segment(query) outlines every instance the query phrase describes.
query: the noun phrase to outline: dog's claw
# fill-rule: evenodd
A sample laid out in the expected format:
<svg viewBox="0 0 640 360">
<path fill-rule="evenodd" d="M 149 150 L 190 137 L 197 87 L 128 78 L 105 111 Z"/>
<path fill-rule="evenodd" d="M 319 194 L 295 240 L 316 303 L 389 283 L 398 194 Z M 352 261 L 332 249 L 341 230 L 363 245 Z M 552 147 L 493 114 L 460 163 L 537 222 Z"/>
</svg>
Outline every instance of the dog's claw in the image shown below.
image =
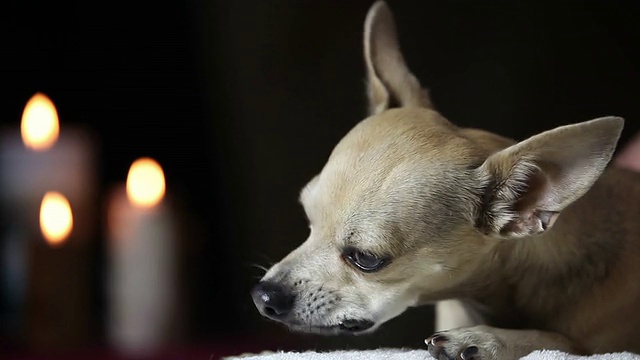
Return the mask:
<svg viewBox="0 0 640 360">
<path fill-rule="evenodd" d="M 425 344 L 429 346 L 440 346 L 440 345 L 448 340 L 445 336 L 439 334 L 435 334 L 430 337 L 426 339 L 425 340 Z"/>
<path fill-rule="evenodd" d="M 461 360 L 475 360 L 478 353 L 478 347 L 474 346 L 470 346 L 465 349 L 460 355 Z"/>
<path fill-rule="evenodd" d="M 433 358 L 440 360 L 446 359 L 449 360 L 477 360 L 481 359 L 479 348 L 473 345 L 468 346 L 461 351 L 459 350 L 451 352 L 452 349 L 444 349 L 448 346 L 447 342 L 451 340 L 446 336 L 440 333 L 437 333 L 425 339 L 425 343 L 428 347 L 428 351 Z"/>
<path fill-rule="evenodd" d="M 440 359 L 440 355 L 442 354 L 443 350 L 443 345 L 449 339 L 445 336 L 440 334 L 435 334 L 425 339 L 425 344 L 427 345 L 429 354 L 436 359 Z"/>
</svg>

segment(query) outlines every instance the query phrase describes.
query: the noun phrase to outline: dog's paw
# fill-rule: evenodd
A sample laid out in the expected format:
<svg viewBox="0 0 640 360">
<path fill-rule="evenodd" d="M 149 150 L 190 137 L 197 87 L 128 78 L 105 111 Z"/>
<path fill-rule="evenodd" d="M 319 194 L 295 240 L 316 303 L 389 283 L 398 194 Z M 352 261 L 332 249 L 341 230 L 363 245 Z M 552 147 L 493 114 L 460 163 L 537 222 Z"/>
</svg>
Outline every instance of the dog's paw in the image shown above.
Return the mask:
<svg viewBox="0 0 640 360">
<path fill-rule="evenodd" d="M 438 332 L 425 340 L 429 352 L 435 359 L 442 360 L 485 360 L 506 359 L 501 352 L 502 345 L 498 338 L 489 332 L 482 326 L 456 329 Z"/>
</svg>

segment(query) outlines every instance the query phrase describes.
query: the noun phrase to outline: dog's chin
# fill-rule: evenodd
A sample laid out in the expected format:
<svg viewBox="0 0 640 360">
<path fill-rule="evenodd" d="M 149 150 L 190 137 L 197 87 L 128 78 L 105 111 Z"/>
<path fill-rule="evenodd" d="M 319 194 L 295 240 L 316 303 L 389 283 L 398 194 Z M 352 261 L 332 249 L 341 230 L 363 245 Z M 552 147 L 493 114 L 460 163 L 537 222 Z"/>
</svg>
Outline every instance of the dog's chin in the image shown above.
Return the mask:
<svg viewBox="0 0 640 360">
<path fill-rule="evenodd" d="M 288 323 L 286 324 L 291 331 L 313 334 L 330 336 L 343 335 L 351 335 L 355 336 L 362 335 L 373 332 L 377 327 L 373 321 L 367 320 L 346 320 L 336 325 L 313 325 L 293 323 Z"/>
</svg>

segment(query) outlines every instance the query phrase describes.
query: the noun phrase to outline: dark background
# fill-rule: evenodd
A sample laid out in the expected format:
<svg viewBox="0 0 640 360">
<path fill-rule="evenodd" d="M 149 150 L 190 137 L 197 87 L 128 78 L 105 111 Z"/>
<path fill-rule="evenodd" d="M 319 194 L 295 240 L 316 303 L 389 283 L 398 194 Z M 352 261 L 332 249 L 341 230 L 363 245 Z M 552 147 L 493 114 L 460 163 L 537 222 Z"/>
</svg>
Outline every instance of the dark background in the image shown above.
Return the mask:
<svg viewBox="0 0 640 360">
<path fill-rule="evenodd" d="M 141 156 L 152 156 L 164 166 L 169 190 L 178 200 L 189 228 L 187 281 L 188 343 L 213 343 L 227 338 L 250 339 L 271 336 L 296 344 L 321 347 L 417 346 L 432 329 L 431 309 L 414 310 L 384 327 L 378 334 L 364 338 L 337 339 L 295 335 L 259 317 L 249 297 L 249 289 L 261 273 L 253 264 L 270 265 L 304 240 L 307 230 L 304 215 L 296 201 L 299 189 L 321 168 L 333 146 L 365 113 L 361 30 L 371 0 L 190 1 L 99 1 L 5 1 L 0 7 L 0 126 L 18 126 L 25 103 L 37 90 L 46 93 L 56 104 L 62 123 L 86 126 L 96 134 L 100 153 L 100 179 L 103 194 L 114 182 L 124 181 L 130 162 Z M 391 1 L 407 63 L 430 90 L 435 103 L 443 114 L 458 125 L 479 127 L 520 139 L 552 127 L 607 115 L 620 115 L 628 120 L 620 143 L 625 143 L 638 130 L 640 67 L 640 1 L 494 1 L 458 0 L 454 1 Z M 95 300 L 96 328 L 101 328 L 105 309 L 98 270 L 96 274 Z M 96 252 L 95 269 L 103 265 L 104 253 Z"/>
</svg>

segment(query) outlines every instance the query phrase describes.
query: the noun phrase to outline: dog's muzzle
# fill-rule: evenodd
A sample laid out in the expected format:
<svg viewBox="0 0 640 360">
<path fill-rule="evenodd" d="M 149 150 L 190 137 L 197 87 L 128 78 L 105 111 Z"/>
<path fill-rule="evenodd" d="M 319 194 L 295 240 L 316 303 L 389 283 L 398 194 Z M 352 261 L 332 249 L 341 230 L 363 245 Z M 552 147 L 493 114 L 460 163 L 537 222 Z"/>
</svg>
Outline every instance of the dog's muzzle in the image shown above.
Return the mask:
<svg viewBox="0 0 640 360">
<path fill-rule="evenodd" d="M 306 325 L 294 319 L 290 316 L 293 310 L 296 298 L 295 294 L 287 287 L 278 283 L 267 281 L 263 281 L 255 285 L 251 292 L 251 295 L 255 305 L 261 314 L 270 319 L 286 324 L 293 330 L 323 334 L 361 334 L 372 328 L 375 324 L 373 321 L 361 319 L 344 319 L 335 325 L 321 326 Z"/>
</svg>

